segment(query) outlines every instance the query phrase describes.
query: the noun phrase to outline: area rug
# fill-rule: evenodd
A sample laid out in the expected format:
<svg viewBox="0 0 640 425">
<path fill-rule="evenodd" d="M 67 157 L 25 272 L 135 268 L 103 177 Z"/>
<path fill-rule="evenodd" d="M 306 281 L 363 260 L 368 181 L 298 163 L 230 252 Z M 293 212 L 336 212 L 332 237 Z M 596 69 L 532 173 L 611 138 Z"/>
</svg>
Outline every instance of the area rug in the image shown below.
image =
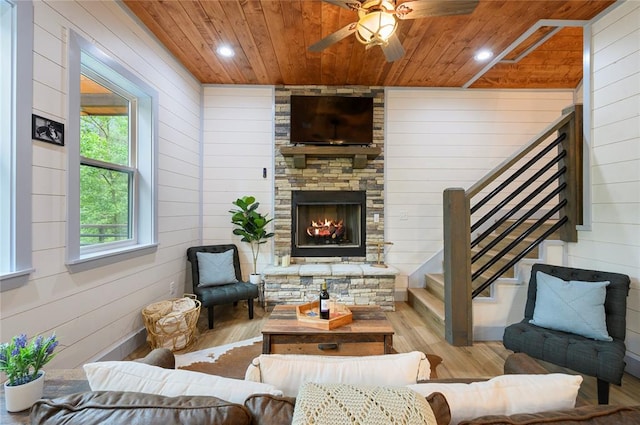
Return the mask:
<svg viewBox="0 0 640 425">
<path fill-rule="evenodd" d="M 246 370 L 253 359 L 262 353 L 262 336 L 237 342 L 196 351 L 179 355 L 175 355 L 176 363 L 176 368 L 200 372 L 238 379 L 244 379 Z"/>
<path fill-rule="evenodd" d="M 176 368 L 200 372 L 238 379 L 244 379 L 245 373 L 251 361 L 262 353 L 262 336 L 233 343 L 209 348 L 180 355 L 175 355 L 176 363 Z M 431 379 L 437 379 L 437 374 L 436 368 L 442 361 L 442 357 L 435 355 L 427 354 L 431 370 Z"/>
</svg>

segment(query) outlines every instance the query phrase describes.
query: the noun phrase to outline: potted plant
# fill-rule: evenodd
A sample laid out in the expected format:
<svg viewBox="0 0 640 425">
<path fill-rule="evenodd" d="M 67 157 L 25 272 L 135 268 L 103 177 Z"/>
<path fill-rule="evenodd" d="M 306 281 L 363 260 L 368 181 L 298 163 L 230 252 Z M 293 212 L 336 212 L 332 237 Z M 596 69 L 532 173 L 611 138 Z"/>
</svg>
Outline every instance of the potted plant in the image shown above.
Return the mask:
<svg viewBox="0 0 640 425">
<path fill-rule="evenodd" d="M 43 396 L 44 378 L 45 373 L 41 368 L 55 356 L 53 352 L 58 344 L 55 334 L 45 339 L 41 336 L 34 337 L 29 344 L 25 334 L 21 334 L 12 338 L 11 342 L 0 344 L 0 371 L 6 374 L 8 380 L 4 383 L 5 399 L 5 405 L 8 412 L 16 412 L 30 408 L 35 402 Z"/>
<path fill-rule="evenodd" d="M 232 214 L 232 223 L 237 226 L 233 231 L 234 234 L 242 237 L 241 241 L 249 243 L 251 247 L 253 259 L 253 272 L 249 278 L 252 283 L 260 283 L 260 275 L 257 271 L 257 260 L 259 253 L 260 245 L 266 243 L 268 238 L 274 237 L 274 233 L 267 232 L 266 226 L 274 219 L 262 214 L 257 211 L 259 204 L 253 196 L 245 196 L 232 202 L 238 209 L 228 211 Z"/>
</svg>

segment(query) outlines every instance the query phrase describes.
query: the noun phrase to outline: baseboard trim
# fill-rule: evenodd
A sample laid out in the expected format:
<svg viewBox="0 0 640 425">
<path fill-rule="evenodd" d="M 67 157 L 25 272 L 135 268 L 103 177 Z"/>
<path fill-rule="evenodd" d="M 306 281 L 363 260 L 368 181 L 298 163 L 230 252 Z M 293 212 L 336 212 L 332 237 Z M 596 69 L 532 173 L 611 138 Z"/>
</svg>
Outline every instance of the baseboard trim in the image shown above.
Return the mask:
<svg viewBox="0 0 640 425">
<path fill-rule="evenodd" d="M 118 345 L 110 351 L 100 357 L 95 361 L 118 361 L 124 359 L 139 347 L 146 343 L 147 332 L 144 327 L 137 332 L 124 340 Z"/>
<path fill-rule="evenodd" d="M 505 327 L 503 326 L 498 326 L 490 327 L 474 327 L 473 332 L 473 341 L 502 341 Z"/>
<path fill-rule="evenodd" d="M 629 354 L 628 353 L 625 357 L 626 366 L 624 371 L 638 378 L 640 378 L 640 358 L 637 357 Z"/>
</svg>

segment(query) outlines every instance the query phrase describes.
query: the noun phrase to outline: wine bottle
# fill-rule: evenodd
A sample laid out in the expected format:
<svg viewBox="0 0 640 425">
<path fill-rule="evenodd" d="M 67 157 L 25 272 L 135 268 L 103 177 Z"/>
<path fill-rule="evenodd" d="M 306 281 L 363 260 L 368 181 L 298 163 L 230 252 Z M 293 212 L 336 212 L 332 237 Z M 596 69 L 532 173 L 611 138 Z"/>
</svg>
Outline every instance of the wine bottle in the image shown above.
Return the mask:
<svg viewBox="0 0 640 425">
<path fill-rule="evenodd" d="M 320 316 L 321 319 L 330 319 L 330 307 L 329 294 L 327 291 L 327 286 L 326 282 L 323 282 L 321 287 L 319 304 Z"/>
</svg>

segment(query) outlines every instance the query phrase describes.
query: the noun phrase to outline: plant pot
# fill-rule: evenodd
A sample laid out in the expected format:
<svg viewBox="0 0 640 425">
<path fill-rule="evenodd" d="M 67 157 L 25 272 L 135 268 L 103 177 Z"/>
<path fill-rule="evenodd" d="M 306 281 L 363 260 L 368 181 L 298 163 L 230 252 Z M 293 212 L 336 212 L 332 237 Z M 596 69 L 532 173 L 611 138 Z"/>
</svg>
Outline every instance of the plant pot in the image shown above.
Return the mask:
<svg viewBox="0 0 640 425">
<path fill-rule="evenodd" d="M 38 378 L 28 383 L 15 386 L 9 386 L 7 381 L 4 383 L 5 401 L 6 410 L 9 412 L 18 412 L 28 409 L 38 400 L 42 397 L 44 388 L 45 372 L 40 370 Z"/>
<path fill-rule="evenodd" d="M 260 284 L 262 279 L 260 274 L 250 274 L 250 283 L 255 284 Z"/>
</svg>

